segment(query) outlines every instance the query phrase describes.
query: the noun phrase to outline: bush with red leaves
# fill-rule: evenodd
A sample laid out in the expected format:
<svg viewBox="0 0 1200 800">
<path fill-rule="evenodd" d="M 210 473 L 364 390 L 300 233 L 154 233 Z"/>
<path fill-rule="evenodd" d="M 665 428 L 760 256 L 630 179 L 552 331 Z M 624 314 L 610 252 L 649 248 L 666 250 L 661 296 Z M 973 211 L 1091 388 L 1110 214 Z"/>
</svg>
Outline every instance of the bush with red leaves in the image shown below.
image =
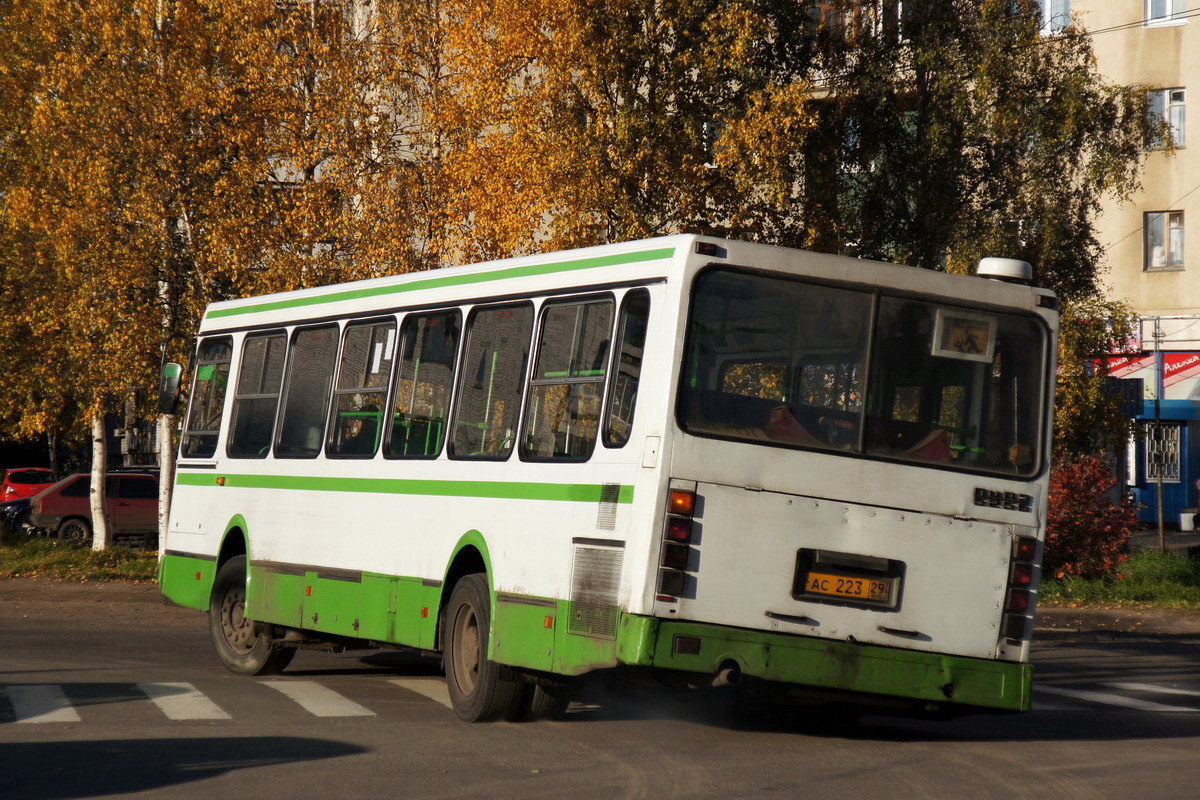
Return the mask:
<svg viewBox="0 0 1200 800">
<path fill-rule="evenodd" d="M 1100 577 L 1112 573 L 1127 557 L 1125 552 L 1130 534 L 1138 525 L 1135 504 L 1122 496 L 1120 503 L 1113 503 L 1111 492 L 1117 481 L 1107 460 L 1099 454 L 1062 459 L 1051 468 L 1047 530 L 1043 574 L 1052 577 Z"/>
</svg>

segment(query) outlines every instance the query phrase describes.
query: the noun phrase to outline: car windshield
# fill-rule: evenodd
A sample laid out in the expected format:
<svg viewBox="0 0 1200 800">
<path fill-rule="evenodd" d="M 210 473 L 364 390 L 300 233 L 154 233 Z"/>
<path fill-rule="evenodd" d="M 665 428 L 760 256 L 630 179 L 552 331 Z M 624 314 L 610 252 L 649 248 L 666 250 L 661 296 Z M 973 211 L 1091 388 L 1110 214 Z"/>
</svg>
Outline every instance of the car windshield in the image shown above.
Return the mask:
<svg viewBox="0 0 1200 800">
<path fill-rule="evenodd" d="M 680 424 L 691 433 L 776 445 L 864 454 L 883 458 L 1027 476 L 1038 472 L 1047 342 L 1044 326 L 1034 317 L 900 298 L 776 277 L 726 270 L 709 270 L 697 278 L 689 327 L 679 407 Z"/>
</svg>

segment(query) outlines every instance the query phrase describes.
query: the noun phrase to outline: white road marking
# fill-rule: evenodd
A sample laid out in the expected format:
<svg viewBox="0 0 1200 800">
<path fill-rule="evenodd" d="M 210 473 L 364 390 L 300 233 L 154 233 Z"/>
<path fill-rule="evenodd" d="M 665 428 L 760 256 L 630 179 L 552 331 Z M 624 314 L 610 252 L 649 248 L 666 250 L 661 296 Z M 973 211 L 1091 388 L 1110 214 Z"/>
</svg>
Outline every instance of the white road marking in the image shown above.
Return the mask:
<svg viewBox="0 0 1200 800">
<path fill-rule="evenodd" d="M 170 720 L 207 720 L 230 719 L 229 715 L 189 683 L 138 683 L 138 688 L 147 695 Z"/>
<path fill-rule="evenodd" d="M 1053 687 L 1039 686 L 1037 691 L 1044 693 L 1053 694 L 1084 700 L 1097 703 L 1145 711 L 1168 712 L 1196 712 L 1200 709 L 1166 705 L 1113 694 L 1091 691 L 1070 689 L 1059 687 Z"/>
<path fill-rule="evenodd" d="M 17 723 L 30 723 L 79 722 L 80 718 L 66 697 L 61 687 L 57 685 L 11 685 L 6 687 L 6 691 L 14 710 Z"/>
<path fill-rule="evenodd" d="M 1200 691 L 1176 688 L 1153 684 L 1132 682 L 1113 682 L 1104 684 L 1104 685 L 1115 688 L 1127 690 L 1195 697 L 1200 697 Z"/>
<path fill-rule="evenodd" d="M 416 693 L 435 701 L 447 707 L 452 708 L 445 680 L 440 678 L 408 678 L 404 679 L 391 679 L 389 682 L 397 686 Z"/>
<path fill-rule="evenodd" d="M 263 681 L 262 685 L 275 689 L 291 699 L 317 717 L 326 717 L 375 716 L 374 712 L 315 682 L 309 681 Z"/>
</svg>

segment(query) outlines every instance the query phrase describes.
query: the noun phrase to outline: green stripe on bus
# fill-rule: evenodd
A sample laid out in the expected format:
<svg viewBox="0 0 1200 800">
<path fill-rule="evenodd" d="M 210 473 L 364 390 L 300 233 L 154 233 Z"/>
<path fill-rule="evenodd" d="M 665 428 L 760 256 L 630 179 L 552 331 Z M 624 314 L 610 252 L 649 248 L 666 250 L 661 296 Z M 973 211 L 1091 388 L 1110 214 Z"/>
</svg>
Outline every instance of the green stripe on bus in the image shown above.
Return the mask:
<svg viewBox="0 0 1200 800">
<path fill-rule="evenodd" d="M 217 486 L 217 477 L 224 478 L 224 487 L 416 495 L 580 502 L 599 502 L 604 499 L 605 486 L 601 484 L 560 484 L 550 483 L 363 478 L 233 474 L 178 472 L 176 480 L 178 485 L 201 486 Z M 621 504 L 632 504 L 634 486 L 621 484 L 616 501 Z"/>
<path fill-rule="evenodd" d="M 527 265 L 471 274 L 429 278 L 395 285 L 345 290 L 326 294 L 265 302 L 230 308 L 212 310 L 206 315 L 207 319 L 294 308 L 430 289 L 473 284 L 513 278 L 525 277 L 672 258 L 675 248 L 660 248 L 603 256 L 599 256 L 568 261 Z"/>
</svg>

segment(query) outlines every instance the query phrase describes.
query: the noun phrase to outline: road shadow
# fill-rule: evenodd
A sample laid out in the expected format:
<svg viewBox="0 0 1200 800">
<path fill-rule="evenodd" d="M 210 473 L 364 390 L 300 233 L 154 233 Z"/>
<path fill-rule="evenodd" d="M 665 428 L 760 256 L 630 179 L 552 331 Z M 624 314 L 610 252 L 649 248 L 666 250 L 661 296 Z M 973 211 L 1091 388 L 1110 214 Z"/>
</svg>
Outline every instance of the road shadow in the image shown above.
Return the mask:
<svg viewBox="0 0 1200 800">
<path fill-rule="evenodd" d="M 0 750 L 0 796 L 10 800 L 61 800 L 155 791 L 220 775 L 237 770 L 342 757 L 367 752 L 364 748 L 322 739 L 295 737 L 223 737 L 215 738 L 116 739 L 73 742 L 7 743 Z"/>
<path fill-rule="evenodd" d="M 324 654 L 310 659 L 303 659 L 303 654 L 282 674 L 286 676 L 299 677 L 378 675 L 388 672 L 403 677 L 441 676 L 442 672 L 440 658 L 425 656 L 418 653 L 400 650 L 379 650 L 375 651 L 352 651 L 335 655 Z"/>
<path fill-rule="evenodd" d="M 912 742 L 1117 741 L 1200 737 L 1200 706 L 1192 713 L 1151 712 L 1084 704 L 1061 709 L 1011 713 L 979 713 L 948 717 L 932 713 L 909 712 L 868 702 L 801 700 L 771 703 L 743 697 L 732 691 L 694 690 L 624 686 L 610 681 L 607 685 L 584 688 L 561 722 L 575 724 L 660 720 L 696 724 L 733 731 L 800 736 L 842 740 L 903 743 Z"/>
</svg>

